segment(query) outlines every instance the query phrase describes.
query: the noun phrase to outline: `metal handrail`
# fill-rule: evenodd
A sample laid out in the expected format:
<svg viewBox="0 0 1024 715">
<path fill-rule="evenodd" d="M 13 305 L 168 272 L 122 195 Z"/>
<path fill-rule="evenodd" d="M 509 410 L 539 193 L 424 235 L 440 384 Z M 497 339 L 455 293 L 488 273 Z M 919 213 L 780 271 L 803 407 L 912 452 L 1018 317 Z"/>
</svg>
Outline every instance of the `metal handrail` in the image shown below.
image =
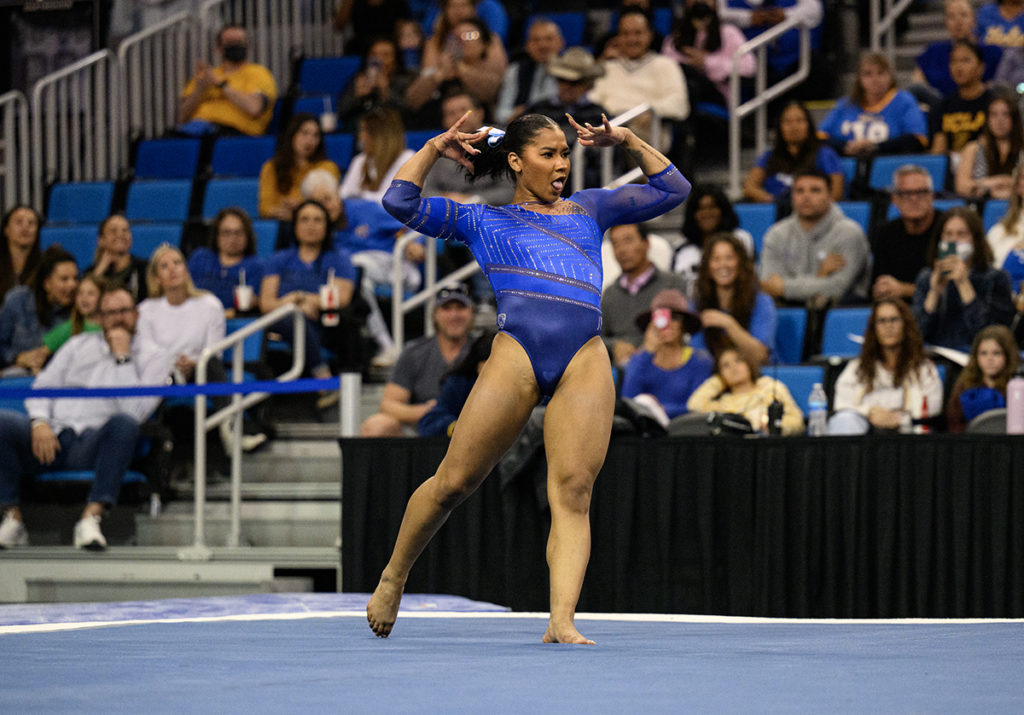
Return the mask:
<svg viewBox="0 0 1024 715">
<path fill-rule="evenodd" d="M 767 106 L 770 101 L 806 79 L 810 69 L 810 28 L 798 18 L 789 18 L 742 44 L 732 55 L 732 68 L 730 76 L 729 113 L 729 188 L 731 198 L 736 199 L 741 195 L 740 167 L 741 151 L 741 123 L 743 118 L 752 113 L 757 112 L 755 142 L 756 152 L 759 156 L 767 146 Z M 798 70 L 767 88 L 767 44 L 795 27 L 800 30 L 800 52 Z M 749 52 L 757 52 L 755 88 L 754 98 L 740 104 L 740 79 L 739 66 L 741 58 Z"/>
<path fill-rule="evenodd" d="M 126 157 L 129 133 L 138 130 L 141 137 L 150 138 L 163 134 L 165 130 L 175 125 L 178 98 L 190 75 L 191 63 L 199 57 L 198 21 L 191 12 L 179 12 L 148 28 L 126 37 L 117 49 L 118 63 L 122 73 L 122 102 L 130 116 L 126 120 L 126 130 L 124 137 Z"/>
<path fill-rule="evenodd" d="M 234 419 L 231 461 L 231 523 L 228 546 L 238 546 L 240 538 L 241 482 L 241 411 L 269 397 L 268 393 L 251 393 L 245 396 L 235 393 L 230 404 L 207 418 L 206 395 L 195 396 L 194 527 L 194 546 L 179 551 L 179 558 L 190 560 L 208 560 L 212 553 L 205 543 L 206 461 L 206 432 L 229 419 Z M 278 381 L 290 381 L 302 375 L 305 359 L 305 316 L 293 303 L 288 303 L 258 318 L 216 343 L 205 348 L 200 355 L 195 368 L 195 385 L 206 385 L 209 360 L 232 347 L 232 382 L 242 382 L 244 369 L 244 340 L 251 335 L 292 315 L 294 328 L 293 363 L 290 369 L 278 377 Z"/>
<path fill-rule="evenodd" d="M 109 48 L 94 53 L 38 80 L 32 89 L 31 108 L 32 120 L 32 196 L 37 208 L 42 208 L 45 182 L 52 181 L 110 180 L 119 165 L 122 138 L 120 74 L 114 53 Z M 61 96 L 57 97 L 56 84 L 75 78 L 80 75 L 78 83 L 69 82 Z"/>
<path fill-rule="evenodd" d="M 2 184 L 2 197 L 5 207 L 9 208 L 18 204 L 30 204 L 31 194 L 29 160 L 29 143 L 28 100 L 22 92 L 13 90 L 0 95 L 0 119 L 2 123 L 1 134 L 3 145 Z"/>
<path fill-rule="evenodd" d="M 886 7 L 884 14 L 880 5 L 883 0 L 869 0 L 870 36 L 870 47 L 873 52 L 881 52 L 884 38 L 885 51 L 890 63 L 894 65 L 895 43 L 896 36 L 895 29 L 895 23 L 914 0 L 897 0 L 894 5 L 893 0 L 884 0 Z"/>
</svg>

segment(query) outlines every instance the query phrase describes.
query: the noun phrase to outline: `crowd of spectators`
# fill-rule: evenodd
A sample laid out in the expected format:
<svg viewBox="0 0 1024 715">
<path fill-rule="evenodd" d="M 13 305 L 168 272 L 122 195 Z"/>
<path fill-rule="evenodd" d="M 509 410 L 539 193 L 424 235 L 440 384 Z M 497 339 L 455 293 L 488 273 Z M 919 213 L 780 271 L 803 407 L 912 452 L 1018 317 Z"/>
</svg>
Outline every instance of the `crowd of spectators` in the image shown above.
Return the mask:
<svg viewBox="0 0 1024 715">
<path fill-rule="evenodd" d="M 571 146 L 576 140 L 564 114 L 590 124 L 648 102 L 662 122 L 664 148 L 701 102 L 726 106 L 733 51 L 747 38 L 793 17 L 807 21 L 819 43 L 823 4 L 818 0 L 754 3 L 743 0 L 687 0 L 663 37 L 646 2 L 623 2 L 606 37 L 591 47 L 567 47 L 558 24 L 540 16 L 526 23 L 517 43 L 502 4 L 493 0 L 443 0 L 431 16 L 403 0 L 343 0 L 334 19 L 361 65 L 337 99 L 337 125 L 308 112 L 285 116 L 275 152 L 259 173 L 258 217 L 282 222 L 277 251 L 259 257 L 251 216 L 239 208 L 222 209 L 210 225 L 209 241 L 187 252 L 166 245 L 147 257 L 133 255 L 131 223 L 116 212 L 99 224 L 92 265 L 81 267 L 60 246 L 40 250 L 41 215 L 23 205 L 5 212 L 0 250 L 0 370 L 35 376 L 39 385 L 108 384 L 192 380 L 198 352 L 224 335 L 225 320 L 295 303 L 305 316 L 305 373 L 323 378 L 342 369 L 391 368 L 379 410 L 362 425 L 363 436 L 449 434 L 488 351 L 494 332 L 474 333 L 474 318 L 494 300 L 479 277 L 436 295 L 433 336 L 411 340 L 399 354 L 378 299 L 394 273 L 392 249 L 402 230 L 379 205 L 397 169 L 411 156 L 406 132 L 446 128 L 462 117 L 467 131 L 505 123 L 524 113 L 542 113 L 561 122 Z M 1009 18 L 999 2 L 974 10 L 966 0 L 947 0 L 945 14 L 949 39 L 926 48 L 910 87 L 901 90 L 886 55 L 867 52 L 860 58 L 852 88 L 818 124 L 805 104 L 787 100 L 774 111 L 774 142 L 749 171 L 743 186 L 744 201 L 776 204 L 779 218 L 756 243 L 720 186 L 697 184 L 686 204 L 677 237 L 671 243 L 632 223 L 609 229 L 602 331 L 624 398 L 644 406 L 665 425 L 688 412 L 733 412 L 767 433 L 770 403 L 782 403 L 781 433 L 801 433 L 804 417 L 786 386 L 760 371 L 778 360 L 776 308 L 802 306 L 821 317 L 834 306 L 871 306 L 861 351 L 837 376 L 830 432 L 932 428 L 943 414 L 954 432 L 986 408 L 1005 406 L 1006 383 L 1019 365 L 1011 325 L 1024 311 L 1024 127 L 1015 94 L 992 80 L 1020 81 L 1013 69 L 1024 13 Z M 138 399 L 116 425 L 113 414 L 65 415 L 62 400 L 47 400 L 25 420 L 0 412 L 0 442 L 32 472 L 58 464 L 94 464 L 100 477 L 74 537 L 77 546 L 103 547 L 98 514 L 115 499 L 126 449 L 109 464 L 95 437 L 109 428 L 129 442 L 155 402 Z M 279 91 L 268 70 L 248 60 L 249 40 L 243 27 L 225 26 L 216 37 L 219 65 L 199 63 L 180 96 L 175 133 L 191 136 L 260 135 L 268 130 Z M 949 156 L 948 191 L 911 158 L 894 172 L 887 193 L 870 196 L 894 213 L 865 227 L 845 215 L 839 201 L 865 192 L 872 160 L 880 156 L 926 152 Z M 501 205 L 509 200 L 508 186 L 492 180 L 469 184 L 455 162 L 441 163 L 423 193 Z M 968 361 L 948 400 L 927 345 L 964 350 Z M 5 472 L 0 546 L 25 543 L 15 490 Z M 768 54 L 769 76 L 781 77 L 796 63 L 798 33 L 784 34 Z M 407 242 L 400 269 L 408 292 L 423 282 L 424 240 Z M 354 133 L 356 152 L 347 167 L 328 160 L 324 134 L 337 130 Z M 978 210 L 991 200 L 1007 200 L 1007 213 L 985 234 Z M 448 245 L 439 263 L 444 273 L 473 260 L 460 246 Z M 943 212 L 934 203 L 942 191 L 969 203 Z M 295 341 L 290 319 L 272 327 L 285 344 Z M 752 76 L 757 61 L 747 54 L 735 63 L 742 77 Z M 657 129 L 641 114 L 630 125 L 647 138 Z M 840 157 L 857 161 L 852 183 L 846 180 Z M 239 304 L 239 285 L 251 288 L 253 300 Z M 336 390 L 319 395 L 321 408 L 338 399 Z M 81 382 L 92 364 L 101 382 Z M 585 163 L 586 185 L 594 185 L 596 170 Z M 377 353 L 365 356 L 361 343 L 369 337 Z M 210 379 L 225 379 L 218 363 Z"/>
</svg>

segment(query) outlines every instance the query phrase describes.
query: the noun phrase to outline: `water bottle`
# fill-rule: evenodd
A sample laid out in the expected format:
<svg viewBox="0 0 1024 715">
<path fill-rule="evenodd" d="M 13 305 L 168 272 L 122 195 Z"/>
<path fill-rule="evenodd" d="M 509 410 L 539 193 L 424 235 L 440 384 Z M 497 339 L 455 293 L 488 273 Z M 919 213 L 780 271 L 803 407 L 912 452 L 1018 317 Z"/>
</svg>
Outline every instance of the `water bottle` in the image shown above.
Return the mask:
<svg viewBox="0 0 1024 715">
<path fill-rule="evenodd" d="M 821 436 L 826 434 L 827 428 L 827 397 L 825 392 L 821 383 L 814 383 L 813 387 L 808 399 L 809 416 L 807 433 L 811 436 Z"/>
<path fill-rule="evenodd" d="M 1006 399 L 1007 405 L 1006 411 L 1007 417 L 1006 427 L 1008 434 L 1024 434 L 1024 377 L 1018 376 L 1010 380 L 1007 385 Z"/>
</svg>

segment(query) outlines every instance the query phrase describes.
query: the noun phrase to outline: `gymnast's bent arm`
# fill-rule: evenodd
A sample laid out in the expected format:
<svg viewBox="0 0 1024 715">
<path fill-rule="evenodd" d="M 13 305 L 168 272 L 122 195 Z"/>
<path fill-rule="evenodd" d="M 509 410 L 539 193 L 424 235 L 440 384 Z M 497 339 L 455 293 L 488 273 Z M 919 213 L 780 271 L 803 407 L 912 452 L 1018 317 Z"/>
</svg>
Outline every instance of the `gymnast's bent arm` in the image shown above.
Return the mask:
<svg viewBox="0 0 1024 715">
<path fill-rule="evenodd" d="M 596 189 L 577 192 L 572 199 L 588 210 L 602 228 L 625 223 L 636 223 L 652 219 L 673 209 L 684 201 L 691 188 L 690 183 L 662 153 L 635 135 L 633 131 L 623 126 L 613 126 L 603 114 L 602 126 L 579 125 L 571 116 L 567 115 L 582 145 L 602 147 L 621 145 L 648 178 L 648 185 L 629 184 L 614 190 Z"/>
<path fill-rule="evenodd" d="M 467 112 L 444 133 L 427 141 L 422 148 L 400 167 L 383 199 L 383 206 L 391 215 L 414 230 L 431 236 L 447 238 L 444 226 L 435 221 L 428 221 L 431 215 L 445 215 L 448 211 L 436 211 L 420 210 L 420 192 L 427 176 L 437 160 L 443 157 L 453 160 L 472 171 L 472 164 L 466 156 L 479 153 L 471 144 L 487 134 L 487 129 L 472 133 L 460 132 L 460 128 L 471 112 Z M 447 199 L 434 199 L 442 205 L 455 204 Z M 418 216 L 420 220 L 417 225 L 412 225 Z"/>
</svg>

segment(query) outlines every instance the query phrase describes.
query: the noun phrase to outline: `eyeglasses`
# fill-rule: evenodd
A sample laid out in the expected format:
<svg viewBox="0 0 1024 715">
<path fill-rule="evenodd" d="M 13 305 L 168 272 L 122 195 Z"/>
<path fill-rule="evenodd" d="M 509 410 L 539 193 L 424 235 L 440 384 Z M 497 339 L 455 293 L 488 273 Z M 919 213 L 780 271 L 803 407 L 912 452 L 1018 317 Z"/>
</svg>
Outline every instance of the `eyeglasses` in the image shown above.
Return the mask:
<svg viewBox="0 0 1024 715">
<path fill-rule="evenodd" d="M 471 41 L 480 39 L 481 35 L 479 31 L 468 31 L 460 34 L 459 38 L 463 41 Z"/>
<path fill-rule="evenodd" d="M 933 191 L 929 189 L 918 189 L 916 190 L 898 190 L 893 192 L 893 196 L 899 198 L 922 198 L 933 195 Z"/>
<path fill-rule="evenodd" d="M 131 313 L 136 309 L 133 307 L 123 307 L 112 309 L 104 310 L 99 313 L 102 318 L 110 318 Z"/>
</svg>

